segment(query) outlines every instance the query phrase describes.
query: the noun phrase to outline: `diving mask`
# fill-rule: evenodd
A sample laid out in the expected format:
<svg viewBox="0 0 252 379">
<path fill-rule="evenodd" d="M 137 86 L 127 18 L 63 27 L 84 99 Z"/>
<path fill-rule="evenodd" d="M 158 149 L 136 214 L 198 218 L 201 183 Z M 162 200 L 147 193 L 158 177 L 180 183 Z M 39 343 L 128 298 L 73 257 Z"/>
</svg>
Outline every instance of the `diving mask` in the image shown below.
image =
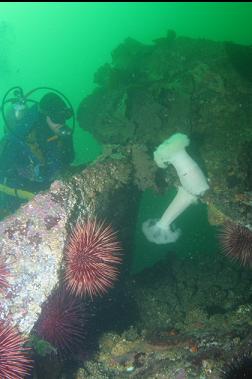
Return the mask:
<svg viewBox="0 0 252 379">
<path fill-rule="evenodd" d="M 71 129 L 69 128 L 64 124 L 59 123 L 55 123 L 51 118 L 52 117 L 47 116 L 46 119 L 47 123 L 49 127 L 55 134 L 56 135 L 60 137 L 66 137 L 71 135 L 72 133 Z"/>
</svg>

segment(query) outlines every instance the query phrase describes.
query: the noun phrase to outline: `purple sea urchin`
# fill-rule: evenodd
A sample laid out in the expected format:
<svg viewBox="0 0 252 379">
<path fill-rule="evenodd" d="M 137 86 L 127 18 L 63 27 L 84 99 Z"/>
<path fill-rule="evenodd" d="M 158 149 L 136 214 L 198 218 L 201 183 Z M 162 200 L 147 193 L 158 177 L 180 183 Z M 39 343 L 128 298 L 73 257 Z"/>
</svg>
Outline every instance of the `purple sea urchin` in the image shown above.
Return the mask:
<svg viewBox="0 0 252 379">
<path fill-rule="evenodd" d="M 239 224 L 236 224 L 229 222 L 224 225 L 224 226 L 220 234 L 220 242 L 224 252 L 229 257 L 234 260 L 238 260 L 243 265 L 247 265 L 252 266 L 252 231 L 246 227 Z"/>
<path fill-rule="evenodd" d="M 68 293 L 61 289 L 50 296 L 43 308 L 36 328 L 36 332 L 38 336 L 47 341 L 57 349 L 57 353 L 63 357 L 71 353 L 78 351 L 84 340 L 85 333 L 84 332 L 84 326 L 85 316 L 83 316 L 83 309 L 79 300 L 73 297 Z"/>
<path fill-rule="evenodd" d="M 220 377 L 223 379 L 251 379 L 252 377 L 252 358 L 250 355 L 244 354 L 245 355 L 238 356 L 232 359 L 232 361 L 224 367 L 222 376 Z"/>
</svg>

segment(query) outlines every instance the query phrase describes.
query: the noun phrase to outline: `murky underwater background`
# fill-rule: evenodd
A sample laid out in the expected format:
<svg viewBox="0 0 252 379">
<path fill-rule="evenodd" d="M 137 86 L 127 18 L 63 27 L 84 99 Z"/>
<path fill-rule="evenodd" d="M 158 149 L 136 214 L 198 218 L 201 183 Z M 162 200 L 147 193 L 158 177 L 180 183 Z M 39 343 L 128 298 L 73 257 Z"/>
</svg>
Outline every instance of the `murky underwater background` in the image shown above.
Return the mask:
<svg viewBox="0 0 252 379">
<path fill-rule="evenodd" d="M 92 320 L 86 336 L 89 347 L 79 353 L 75 363 L 61 365 L 52 360 L 47 372 L 48 354 L 37 360 L 35 378 L 151 378 L 183 379 L 188 378 L 242 378 L 240 368 L 245 360 L 251 371 L 251 342 L 252 305 L 251 268 L 252 240 L 251 233 L 252 175 L 250 167 L 252 146 L 252 52 L 252 3 L 65 3 L 0 3 L 0 100 L 9 88 L 18 85 L 26 92 L 40 86 L 54 87 L 65 94 L 73 104 L 78 120 L 74 135 L 75 160 L 74 166 L 90 164 L 100 157 L 99 164 L 111 158 L 115 163 L 113 167 L 118 183 L 109 182 L 110 173 L 107 166 L 96 171 L 101 176 L 95 186 L 99 194 L 99 187 L 113 190 L 118 186 L 131 183 L 131 188 L 115 197 L 116 205 L 122 200 L 129 202 L 127 211 L 111 209 L 112 224 L 116 228 L 123 227 L 119 233 L 130 257 L 125 264 L 122 283 L 94 305 L 89 299 L 82 309 Z M 190 153 L 199 164 L 209 179 L 210 190 L 203 202 L 186 210 L 174 224 L 183 232 L 175 243 L 163 245 L 151 244 L 142 233 L 142 223 L 148 219 L 159 218 L 175 196 L 178 180 L 172 169 L 165 174 L 152 163 L 152 151 L 172 134 L 178 132 L 189 134 L 191 141 Z M 221 226 L 231 221 L 242 225 L 235 247 L 245 244 L 245 265 L 222 254 L 219 238 Z M 22 221 L 27 227 L 25 237 L 29 236 L 29 224 L 19 219 L 14 228 L 11 223 L 1 229 L 15 245 L 15 229 L 19 234 Z M 46 231 L 58 223 L 55 215 L 47 218 Z M 239 353 L 238 363 L 223 369 L 235 353 Z M 130 175 L 128 165 L 120 167 L 121 162 L 130 157 L 133 168 Z M 91 167 L 86 178 L 98 180 Z M 0 125 L 0 136 L 4 135 L 2 119 Z M 104 209 L 111 200 L 108 195 L 105 199 Z M 92 200 L 94 195 L 88 191 L 84 194 Z M 47 204 L 48 198 L 41 198 L 41 204 Z M 61 294 L 56 296 L 57 301 L 62 304 Z M 244 378 L 251 378 L 249 370 Z M 51 235 L 52 244 L 58 244 Z M 126 234 L 133 224 L 134 230 Z M 42 209 L 39 217 L 45 217 Z M 36 239 L 37 247 L 42 241 Z M 2 351 L 0 338 L 0 360 Z M 126 241 L 130 234 L 132 241 Z M 76 199 L 83 199 L 77 194 Z"/>
</svg>

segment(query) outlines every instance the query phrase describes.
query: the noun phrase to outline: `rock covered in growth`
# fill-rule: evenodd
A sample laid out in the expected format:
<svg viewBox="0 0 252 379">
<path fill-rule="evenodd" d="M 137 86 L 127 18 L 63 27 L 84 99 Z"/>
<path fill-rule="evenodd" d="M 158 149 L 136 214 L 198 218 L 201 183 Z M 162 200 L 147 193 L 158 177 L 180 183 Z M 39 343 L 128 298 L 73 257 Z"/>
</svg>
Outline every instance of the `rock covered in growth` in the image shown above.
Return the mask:
<svg viewBox="0 0 252 379">
<path fill-rule="evenodd" d="M 5 293 L 1 295 L 1 302 L 0 317 L 2 320 L 11 319 L 14 324 L 18 324 L 20 331 L 28 333 L 36 320 L 39 313 L 41 305 L 58 281 L 58 276 L 57 272 L 60 266 L 66 233 L 66 229 L 67 215 L 63 206 L 56 203 L 50 193 L 38 194 L 34 199 L 23 207 L 14 215 L 1 222 L 0 226 L 1 244 L 0 242 L 1 256 L 4 257 L 10 273 L 9 286 Z"/>
<path fill-rule="evenodd" d="M 153 149 L 174 133 L 179 132 L 187 134 L 191 140 L 190 151 L 209 178 L 212 191 L 207 192 L 208 202 L 212 207 L 245 225 L 252 224 L 252 179 L 251 161 L 252 141 L 252 130 L 250 126 L 252 122 L 252 63 L 252 48 L 229 43 L 216 42 L 208 40 L 178 37 L 170 30 L 165 37 L 157 39 L 151 45 L 146 45 L 132 39 L 128 38 L 112 52 L 112 62 L 101 67 L 95 75 L 96 88 L 92 94 L 83 99 L 78 111 L 78 117 L 81 127 L 89 131 L 103 144 L 137 145 L 146 147 L 152 160 Z M 172 168 L 168 168 L 169 177 L 173 172 Z M 148 186 L 153 187 L 148 181 Z"/>
<path fill-rule="evenodd" d="M 124 287 L 126 293 L 130 291 L 132 301 L 130 309 L 133 310 L 133 320 L 123 332 L 119 329 L 111 329 L 103 334 L 99 341 L 99 351 L 94 358 L 84 363 L 87 370 L 80 369 L 76 378 L 122 378 L 137 379 L 166 378 L 179 379 L 208 378 L 216 379 L 225 378 L 242 378 L 242 375 L 235 376 L 238 367 L 251 367 L 250 349 L 252 336 L 251 329 L 251 316 L 252 308 L 250 300 L 252 291 L 251 279 L 252 275 L 251 271 L 236 266 L 229 263 L 218 253 L 204 251 L 194 252 L 192 256 L 189 251 L 185 257 L 176 254 L 168 253 L 166 259 L 128 279 Z M 110 317 L 118 317 L 118 309 L 110 313 Z M 231 360 L 234 355 L 239 359 Z M 249 363 L 246 358 L 250 358 Z M 228 374 L 222 376 L 224 372 Z"/>
<path fill-rule="evenodd" d="M 20 331 L 29 334 L 40 314 L 42 305 L 59 282 L 65 243 L 71 229 L 79 220 L 94 216 L 111 221 L 119 229 L 125 214 L 127 203 L 127 213 L 129 210 L 128 203 L 130 175 L 130 167 L 124 162 L 106 160 L 106 163 L 98 163 L 93 165 L 65 181 L 57 181 L 53 183 L 49 191 L 37 195 L 28 203 L 23 206 L 13 215 L 0 222 L 0 253 L 1 259 L 8 271 L 7 282 L 9 286 L 0 292 L 0 320 L 9 320 L 11 324 L 16 324 Z M 128 231 L 127 226 L 120 237 L 125 238 Z"/>
</svg>

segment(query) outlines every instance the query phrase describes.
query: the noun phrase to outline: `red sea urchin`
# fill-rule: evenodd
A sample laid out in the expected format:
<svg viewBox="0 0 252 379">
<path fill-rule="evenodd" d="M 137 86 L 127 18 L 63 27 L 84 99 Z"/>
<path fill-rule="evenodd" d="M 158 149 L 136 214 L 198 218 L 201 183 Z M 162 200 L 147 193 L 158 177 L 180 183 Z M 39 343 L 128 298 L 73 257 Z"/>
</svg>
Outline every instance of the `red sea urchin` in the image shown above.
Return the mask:
<svg viewBox="0 0 252 379">
<path fill-rule="evenodd" d="M 50 296 L 43 308 L 36 328 L 36 334 L 41 338 L 49 342 L 54 347 L 57 349 L 57 353 L 64 358 L 66 356 L 77 351 L 81 346 L 84 340 L 84 324 L 85 318 L 83 314 L 83 309 L 79 300 L 73 297 L 62 289 L 58 290 Z"/>
<path fill-rule="evenodd" d="M 106 225 L 102 222 L 88 220 L 85 224 L 78 224 L 71 235 L 66 250 L 66 272 L 65 277 L 68 287 L 72 293 L 79 295 L 88 295 L 92 297 L 96 295 L 102 295 L 112 286 L 118 275 L 118 266 L 121 262 L 121 257 L 119 256 L 120 246 L 115 233 L 110 225 Z"/>
<path fill-rule="evenodd" d="M 228 221 L 224 226 L 222 231 L 220 235 L 220 242 L 225 254 L 230 257 L 234 260 L 238 260 L 243 265 L 247 265 L 252 266 L 252 231 L 245 227 L 239 224 L 235 224 Z"/>
<path fill-rule="evenodd" d="M 27 351 L 31 349 L 22 347 L 25 341 L 15 328 L 0 322 L 0 378 L 7 379 L 23 379 L 28 373 L 31 366 L 31 361 L 27 355 Z"/>
</svg>

